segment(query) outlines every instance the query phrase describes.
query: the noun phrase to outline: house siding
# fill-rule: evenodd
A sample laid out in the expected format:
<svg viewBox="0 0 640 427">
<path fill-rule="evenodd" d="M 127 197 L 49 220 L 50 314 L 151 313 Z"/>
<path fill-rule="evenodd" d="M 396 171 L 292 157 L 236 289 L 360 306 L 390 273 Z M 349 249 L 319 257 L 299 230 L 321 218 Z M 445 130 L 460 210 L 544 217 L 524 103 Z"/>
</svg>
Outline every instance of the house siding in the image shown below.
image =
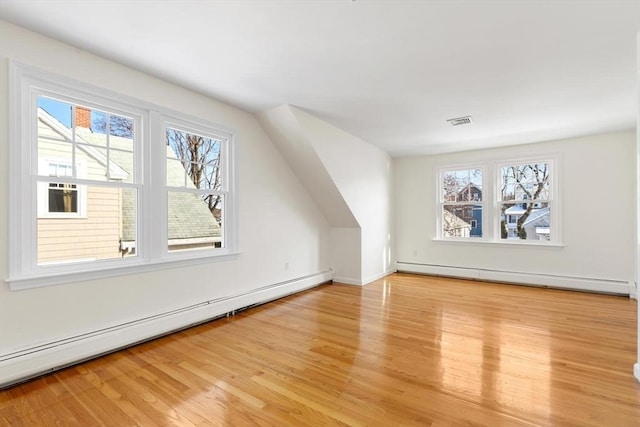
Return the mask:
<svg viewBox="0 0 640 427">
<path fill-rule="evenodd" d="M 87 192 L 87 215 L 83 218 L 38 218 L 38 262 L 42 263 L 78 259 L 106 259 L 120 257 L 119 242 L 121 218 L 120 208 L 121 202 L 120 190 L 106 187 L 88 187 Z"/>
</svg>

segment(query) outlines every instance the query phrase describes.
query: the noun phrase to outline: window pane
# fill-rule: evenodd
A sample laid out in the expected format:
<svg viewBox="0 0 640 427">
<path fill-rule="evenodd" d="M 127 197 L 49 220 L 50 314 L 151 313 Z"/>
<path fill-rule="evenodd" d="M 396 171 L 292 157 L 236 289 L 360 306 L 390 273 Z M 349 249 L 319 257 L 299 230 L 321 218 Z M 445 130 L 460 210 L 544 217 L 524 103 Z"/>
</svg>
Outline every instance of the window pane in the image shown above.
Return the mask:
<svg viewBox="0 0 640 427">
<path fill-rule="evenodd" d="M 176 251 L 190 249 L 215 248 L 222 247 L 222 237 L 223 199 L 221 195 L 200 194 L 184 192 L 170 191 L 168 195 L 168 251 Z"/>
<path fill-rule="evenodd" d="M 549 241 L 551 236 L 550 211 L 550 206 L 548 202 L 528 202 L 524 203 L 503 203 L 501 206 L 500 227 L 502 239 L 511 240 L 528 240 Z"/>
<path fill-rule="evenodd" d="M 186 169 L 181 160 L 173 158 L 168 158 L 167 161 L 166 166 L 167 186 L 174 187 L 187 187 L 187 180 Z"/>
<path fill-rule="evenodd" d="M 195 188 L 219 191 L 220 189 L 220 175 L 219 177 L 220 170 L 217 166 L 217 164 L 201 164 L 189 163 L 186 170 L 187 178 L 187 182 L 191 181 L 191 182 Z"/>
<path fill-rule="evenodd" d="M 441 183 L 443 191 L 443 200 L 446 201 L 453 202 L 457 200 L 457 195 L 459 187 L 455 171 L 445 171 L 442 175 L 442 181 Z"/>
<path fill-rule="evenodd" d="M 129 183 L 135 182 L 133 173 L 134 169 L 134 152 L 129 150 L 118 150 L 113 148 L 109 150 L 109 181 L 117 181 Z"/>
<path fill-rule="evenodd" d="M 97 144 L 99 140 L 106 141 L 108 136 L 115 136 L 122 139 L 117 144 L 125 144 L 133 139 L 134 131 L 134 119 L 115 114 L 97 110 L 92 110 L 82 107 L 76 107 L 76 124 L 77 128 L 90 129 L 96 137 L 92 138 Z M 132 145 L 130 143 L 127 149 L 131 149 Z M 97 135 L 103 135 L 99 139 Z M 118 148 L 126 148 L 122 146 Z"/>
<path fill-rule="evenodd" d="M 68 184 L 50 183 L 48 193 L 48 213 L 79 213 L 78 208 L 78 189 L 76 185 L 72 184 Z"/>
<path fill-rule="evenodd" d="M 77 138 L 77 142 L 93 145 L 98 147 L 107 148 L 108 138 L 105 127 L 109 119 L 108 114 L 100 111 L 93 111 L 83 107 L 76 107 L 75 112 L 76 121 L 75 124 L 75 130 Z"/>
<path fill-rule="evenodd" d="M 515 200 L 516 196 L 515 195 L 516 192 L 515 187 L 515 183 L 512 181 L 503 181 L 503 184 L 501 190 L 501 200 L 506 201 L 511 200 Z"/>
<path fill-rule="evenodd" d="M 221 174 L 219 169 L 222 141 L 214 138 L 199 135 L 176 129 L 167 128 L 166 132 L 167 152 L 167 186 L 186 186 L 186 188 L 195 188 L 215 190 L 220 190 L 222 185 Z M 185 171 L 187 179 L 181 185 L 177 179 L 178 174 L 176 167 L 179 163 Z"/>
<path fill-rule="evenodd" d="M 105 181 L 134 183 L 134 153 L 130 151 L 123 151 L 96 147 L 84 144 L 77 144 L 76 159 L 77 177 L 98 181 Z"/>
<path fill-rule="evenodd" d="M 208 163 L 204 171 L 204 178 L 203 182 L 205 186 L 199 188 L 205 188 L 210 190 L 219 191 L 221 190 L 221 182 L 222 180 L 220 175 L 221 171 L 216 160 L 216 162 Z"/>
<path fill-rule="evenodd" d="M 38 145 L 38 156 L 39 160 L 38 165 L 38 175 L 43 176 L 64 176 L 69 177 L 73 176 L 71 165 L 72 165 L 72 152 L 73 148 L 72 144 L 63 142 L 61 143 L 40 139 Z M 59 175 L 61 171 L 57 165 L 65 165 L 69 168 L 67 173 Z"/>
<path fill-rule="evenodd" d="M 91 128 L 76 127 L 76 141 L 77 145 L 76 158 L 85 161 L 89 166 L 90 173 L 88 178 L 101 181 L 114 181 L 134 183 L 134 157 L 133 120 L 98 111 L 90 111 L 90 122 Z M 116 118 L 120 126 L 112 128 L 106 124 L 113 122 Z M 79 107 L 76 111 L 82 111 Z"/>
<path fill-rule="evenodd" d="M 106 149 L 93 147 L 78 143 L 76 153 L 76 168 L 79 177 L 97 181 L 106 181 L 108 174 L 108 153 Z M 86 171 L 81 174 L 82 170 Z"/>
<path fill-rule="evenodd" d="M 546 163 L 532 163 L 526 164 L 505 166 L 501 168 L 501 200 L 536 200 L 540 199 L 545 200 L 549 200 L 550 178 L 550 166 Z"/>
<path fill-rule="evenodd" d="M 467 238 L 482 237 L 483 233 L 482 226 L 482 205 L 473 204 L 465 205 L 457 204 L 455 205 L 445 205 L 442 214 L 442 235 L 445 237 L 462 237 Z"/>
<path fill-rule="evenodd" d="M 444 171 L 441 178 L 442 179 L 443 201 L 446 202 L 482 201 L 482 170 L 475 167 L 475 169 L 454 170 Z"/>
<path fill-rule="evenodd" d="M 37 104 L 40 111 L 39 116 L 44 112 L 46 116 L 55 118 L 55 121 L 70 129 L 71 127 L 72 105 L 68 103 L 43 96 L 39 96 L 37 100 Z"/>
<path fill-rule="evenodd" d="M 72 262 L 81 262 L 105 259 L 115 259 L 136 255 L 137 190 L 126 188 L 87 186 L 72 186 L 74 195 L 68 198 L 64 192 L 70 187 L 64 184 L 49 183 L 50 198 L 46 202 L 57 211 L 50 211 L 51 216 L 39 217 L 37 221 L 37 241 L 38 265 Z M 74 206 L 76 215 L 72 216 L 64 215 L 70 212 L 67 206 Z"/>
</svg>

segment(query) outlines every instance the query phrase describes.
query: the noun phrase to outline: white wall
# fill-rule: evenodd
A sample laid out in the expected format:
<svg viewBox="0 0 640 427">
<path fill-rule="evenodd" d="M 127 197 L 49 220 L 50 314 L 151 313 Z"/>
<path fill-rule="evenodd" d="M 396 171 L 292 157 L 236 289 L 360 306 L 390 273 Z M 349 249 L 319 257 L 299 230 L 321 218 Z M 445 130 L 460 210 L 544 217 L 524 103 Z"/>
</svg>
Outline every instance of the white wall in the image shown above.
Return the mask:
<svg viewBox="0 0 640 427">
<path fill-rule="evenodd" d="M 252 115 L 206 97 L 17 27 L 0 20 L 0 188 L 0 200 L 8 201 L 8 129 L 8 58 L 32 66 L 221 124 L 236 131 L 239 178 L 239 242 L 241 253 L 236 259 L 135 275 L 19 291 L 9 291 L 7 284 L 0 282 L 0 385 L 21 368 L 26 373 L 44 366 L 43 361 L 31 360 L 28 366 L 15 367 L 6 359 L 10 353 L 23 354 L 30 348 L 130 322 L 211 300 L 249 294 L 262 287 L 299 279 L 309 286 L 308 276 L 327 278 L 320 274 L 330 267 L 330 227 L 320 211 Z M 2 201 L 0 208 L 0 279 L 8 277 L 8 206 Z M 64 357 L 60 356 L 56 363 L 63 364 L 78 356 L 86 355 L 68 348 Z M 168 321 L 166 328 L 182 326 Z M 286 291 L 296 290 L 287 284 Z M 243 296 L 244 303 L 252 299 Z"/>
<path fill-rule="evenodd" d="M 293 112 L 306 132 L 319 157 L 359 224 L 361 235 L 361 270 L 360 283 L 365 284 L 377 279 L 393 271 L 391 236 L 391 195 L 392 161 L 388 154 L 374 146 L 298 108 L 292 107 Z"/>
<path fill-rule="evenodd" d="M 540 274 L 626 282 L 625 287 L 634 280 L 635 228 L 636 206 L 635 133 L 627 132 L 526 145 L 425 157 L 399 158 L 394 161 L 395 224 L 397 260 L 400 262 L 524 273 L 531 275 Z M 560 178 L 563 248 L 515 246 L 500 244 L 434 242 L 435 232 L 436 168 L 441 165 L 523 157 L 557 152 L 561 157 Z"/>
<path fill-rule="evenodd" d="M 332 227 L 331 232 L 331 265 L 335 272 L 334 280 L 341 283 L 361 285 L 362 283 L 362 242 L 361 229 L 358 227 Z"/>
<path fill-rule="evenodd" d="M 313 137 L 305 128 L 301 127 L 298 119 L 290 105 L 283 105 L 266 111 L 261 112 L 257 115 L 259 121 L 301 182 L 316 202 L 331 226 L 343 228 L 358 227 L 357 221 L 333 180 L 323 164 L 314 146 L 310 141 Z"/>
<path fill-rule="evenodd" d="M 303 183 L 318 202 L 331 226 L 331 264 L 335 271 L 335 280 L 344 283 L 361 285 L 368 283 L 392 272 L 394 267 L 391 239 L 391 160 L 387 153 L 368 143 L 298 108 L 288 105 L 283 105 L 258 114 L 259 120 Z"/>
</svg>

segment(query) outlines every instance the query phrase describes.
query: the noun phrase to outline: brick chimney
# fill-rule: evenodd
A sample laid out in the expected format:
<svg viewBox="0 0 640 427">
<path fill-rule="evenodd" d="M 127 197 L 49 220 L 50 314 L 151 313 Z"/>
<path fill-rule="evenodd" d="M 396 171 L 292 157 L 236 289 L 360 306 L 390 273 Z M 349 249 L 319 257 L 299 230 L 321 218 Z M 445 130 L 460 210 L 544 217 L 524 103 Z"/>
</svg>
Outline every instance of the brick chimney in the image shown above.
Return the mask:
<svg viewBox="0 0 640 427">
<path fill-rule="evenodd" d="M 91 110 L 80 106 L 76 106 L 75 111 L 75 126 L 84 128 L 91 129 Z"/>
</svg>

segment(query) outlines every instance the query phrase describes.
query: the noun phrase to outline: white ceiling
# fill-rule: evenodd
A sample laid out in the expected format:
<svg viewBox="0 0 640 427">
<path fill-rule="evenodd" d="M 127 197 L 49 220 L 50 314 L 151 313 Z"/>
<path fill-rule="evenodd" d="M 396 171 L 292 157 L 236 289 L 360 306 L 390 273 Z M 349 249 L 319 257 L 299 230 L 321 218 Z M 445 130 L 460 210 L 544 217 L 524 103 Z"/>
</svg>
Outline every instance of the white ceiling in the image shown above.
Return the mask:
<svg viewBox="0 0 640 427">
<path fill-rule="evenodd" d="M 616 1 L 347 1 L 64 1 L 0 0 L 1 18 L 256 113 L 286 103 L 301 108 L 397 156 L 436 153 L 540 141 L 635 128 L 638 107 L 636 45 L 640 24 L 640 0 Z M 474 124 L 452 128 L 445 119 L 471 114 Z"/>
</svg>

